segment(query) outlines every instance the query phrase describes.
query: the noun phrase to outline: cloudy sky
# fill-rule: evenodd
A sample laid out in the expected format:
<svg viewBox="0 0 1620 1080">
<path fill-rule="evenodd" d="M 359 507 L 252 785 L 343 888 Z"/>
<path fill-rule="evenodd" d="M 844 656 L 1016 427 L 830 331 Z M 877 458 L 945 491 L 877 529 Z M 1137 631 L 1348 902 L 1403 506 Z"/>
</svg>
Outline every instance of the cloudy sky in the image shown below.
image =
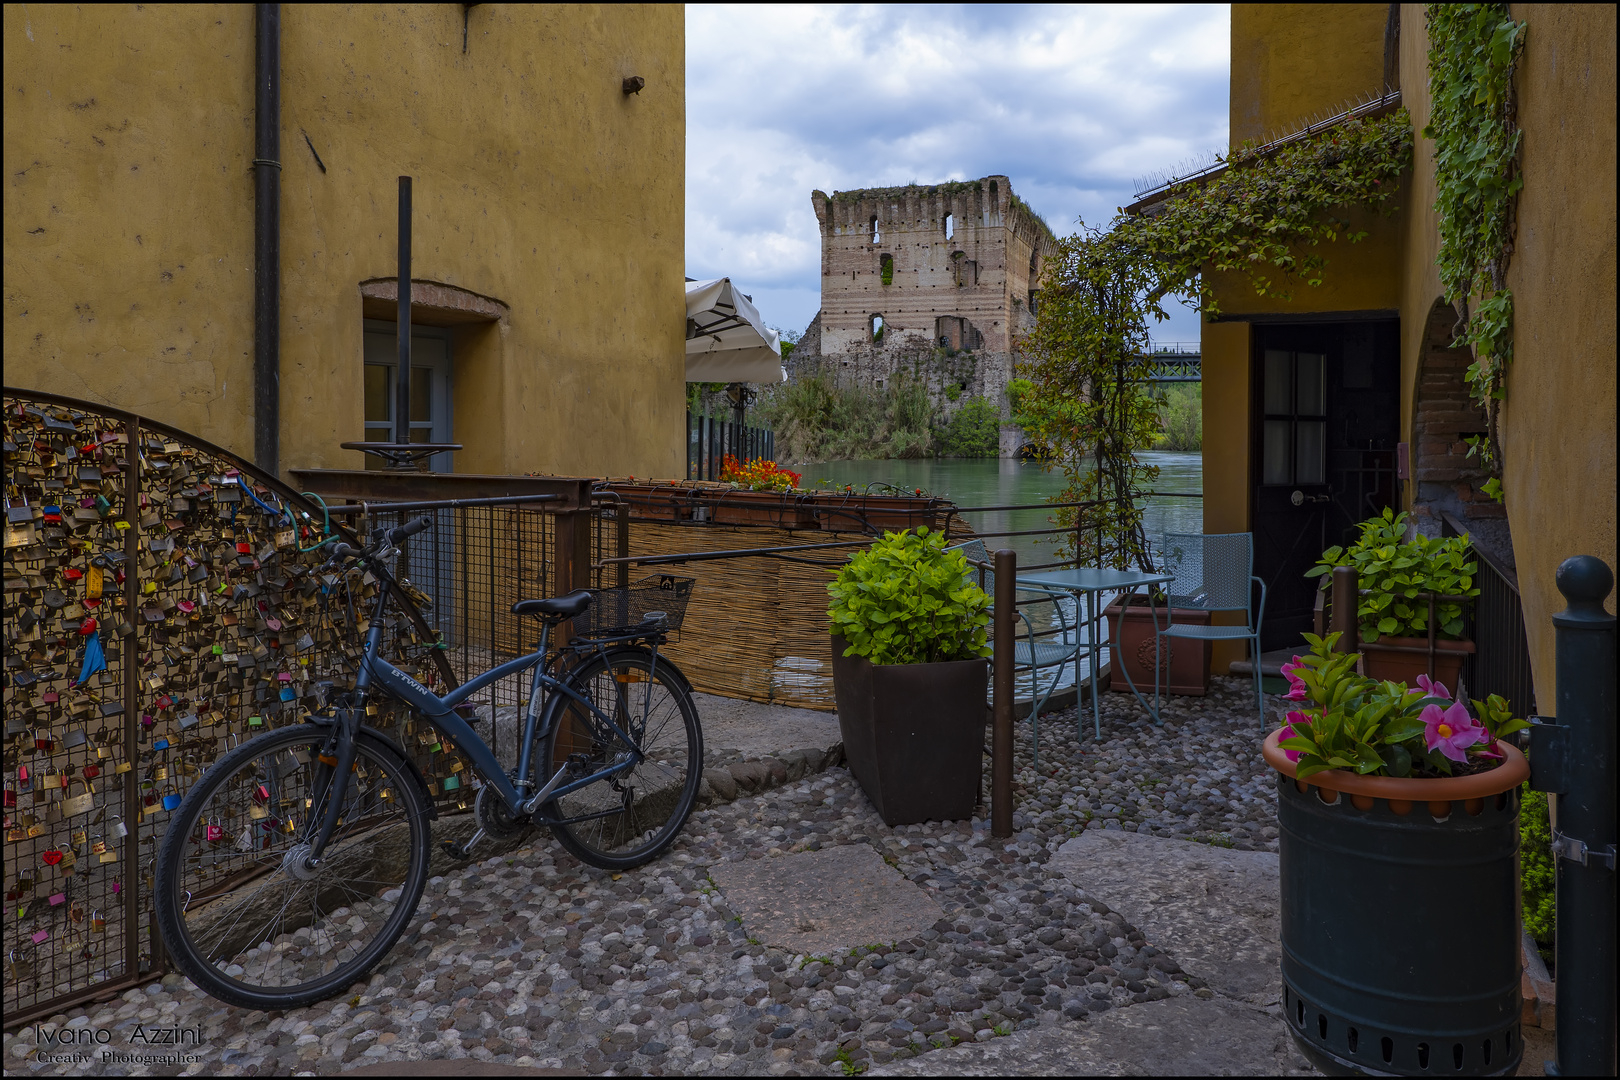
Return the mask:
<svg viewBox="0 0 1620 1080">
<path fill-rule="evenodd" d="M 1229 20 L 1227 6 L 748 6 L 687 6 L 687 276 L 701 279 L 729 275 L 751 294 L 769 324 L 801 332 L 819 309 L 820 251 L 810 192 L 1009 175 L 1015 190 L 1061 235 L 1074 232 L 1078 220 L 1104 225 L 1132 197 L 1138 179 L 1226 146 L 1228 131 Z M 1184 311 L 1154 331 L 1156 340 L 1197 340 L 1196 315 Z"/>
</svg>

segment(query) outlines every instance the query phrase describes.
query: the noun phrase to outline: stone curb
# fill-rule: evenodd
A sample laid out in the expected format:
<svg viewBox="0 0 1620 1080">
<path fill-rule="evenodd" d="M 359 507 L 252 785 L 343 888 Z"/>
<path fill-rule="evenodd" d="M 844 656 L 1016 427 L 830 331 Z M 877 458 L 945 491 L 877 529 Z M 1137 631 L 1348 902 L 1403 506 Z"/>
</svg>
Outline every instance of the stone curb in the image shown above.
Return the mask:
<svg viewBox="0 0 1620 1080">
<path fill-rule="evenodd" d="M 697 810 L 729 803 L 744 796 L 758 794 L 827 770 L 844 763 L 844 749 L 841 741 L 824 750 L 811 748 L 794 750 L 781 757 L 768 757 L 705 768 L 696 803 Z"/>
</svg>

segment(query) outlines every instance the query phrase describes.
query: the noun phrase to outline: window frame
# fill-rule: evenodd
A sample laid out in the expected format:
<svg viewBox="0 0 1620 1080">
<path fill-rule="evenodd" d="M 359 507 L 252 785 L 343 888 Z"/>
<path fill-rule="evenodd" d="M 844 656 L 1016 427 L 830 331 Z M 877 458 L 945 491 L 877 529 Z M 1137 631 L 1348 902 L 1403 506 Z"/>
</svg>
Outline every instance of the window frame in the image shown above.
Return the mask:
<svg viewBox="0 0 1620 1080">
<path fill-rule="evenodd" d="M 412 324 L 412 369 L 429 371 L 430 396 L 429 421 L 412 421 L 412 431 L 426 430 L 428 442 L 444 443 L 453 442 L 454 391 L 454 363 L 452 335 L 449 328 Z M 398 372 L 397 343 L 398 339 L 397 322 L 363 318 L 362 351 L 362 367 L 375 366 Z M 392 442 L 394 436 L 393 419 L 394 395 L 387 395 L 389 421 L 385 422 L 364 420 L 364 401 L 362 396 L 362 423 L 366 441 Z M 387 362 L 366 358 L 365 339 L 371 335 L 386 335 L 392 346 Z M 431 456 L 429 466 L 435 472 L 453 473 L 454 453 L 448 451 Z M 443 341 L 443 355 L 423 362 L 416 344 L 428 340 Z M 368 469 L 381 467 L 381 460 L 366 454 Z"/>
</svg>

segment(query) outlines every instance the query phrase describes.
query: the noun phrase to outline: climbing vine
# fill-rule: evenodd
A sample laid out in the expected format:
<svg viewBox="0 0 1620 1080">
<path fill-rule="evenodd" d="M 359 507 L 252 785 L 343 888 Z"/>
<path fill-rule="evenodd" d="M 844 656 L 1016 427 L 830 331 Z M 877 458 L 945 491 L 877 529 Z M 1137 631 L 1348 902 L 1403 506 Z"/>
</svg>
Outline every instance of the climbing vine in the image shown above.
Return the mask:
<svg viewBox="0 0 1620 1080">
<path fill-rule="evenodd" d="M 1513 297 L 1505 282 L 1514 243 L 1516 201 L 1522 182 L 1519 166 L 1521 136 L 1515 114 L 1513 72 L 1523 48 L 1525 24 L 1512 21 L 1504 4 L 1429 4 L 1426 15 L 1430 42 L 1428 62 L 1432 115 L 1422 134 L 1434 143 L 1440 245 L 1438 267 L 1446 298 L 1458 315 L 1455 346 L 1469 346 L 1474 357 L 1467 374 L 1471 395 L 1487 414 L 1486 438 L 1472 440 L 1472 450 L 1493 475 L 1482 488 L 1500 501 L 1501 449 L 1497 428 L 1499 405 L 1505 394 L 1505 371 L 1512 358 Z"/>
<path fill-rule="evenodd" d="M 1156 404 L 1147 384 L 1148 319 L 1165 320 L 1164 300 L 1176 296 L 1212 316 L 1217 308 L 1205 271 L 1240 273 L 1259 294 L 1287 298 L 1293 282 L 1321 285 L 1327 262 L 1320 245 L 1342 239 L 1354 243 L 1366 237 L 1343 215 L 1354 206 L 1390 213 L 1412 150 L 1411 122 L 1403 109 L 1384 116 L 1347 121 L 1310 138 L 1271 147 L 1241 146 L 1228 155 L 1226 171 L 1176 191 L 1141 215 L 1118 215 L 1107 230 L 1080 228 L 1076 235 L 1057 240 L 1042 273 L 1042 301 L 1034 330 L 1019 343 L 1027 359 L 1019 369 L 1034 387 L 1020 396 L 1020 410 L 1034 422 L 1028 433 L 1070 481 L 1054 501 L 1088 504 L 1057 511 L 1058 524 L 1076 529 L 1075 557 L 1092 564 L 1122 568 L 1152 566 L 1137 500 L 1157 478 L 1158 470 L 1136 457 L 1158 427 Z"/>
</svg>

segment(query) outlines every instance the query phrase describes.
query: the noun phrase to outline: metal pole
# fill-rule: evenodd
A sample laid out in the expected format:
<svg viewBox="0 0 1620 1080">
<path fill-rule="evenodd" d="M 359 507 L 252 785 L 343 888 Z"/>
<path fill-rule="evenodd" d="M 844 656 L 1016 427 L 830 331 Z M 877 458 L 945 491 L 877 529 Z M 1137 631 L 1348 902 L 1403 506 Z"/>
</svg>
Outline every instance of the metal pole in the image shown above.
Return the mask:
<svg viewBox="0 0 1620 1080">
<path fill-rule="evenodd" d="M 279 4 L 255 4 L 255 157 L 253 162 L 255 190 L 254 357 L 254 463 L 271 474 L 279 473 L 279 206 L 281 164 L 279 158 L 280 100 L 279 93 L 280 39 Z"/>
<path fill-rule="evenodd" d="M 1329 625 L 1329 634 L 1336 632 L 1342 634 L 1333 651 L 1343 653 L 1359 652 L 1358 628 L 1359 588 L 1357 571 L 1352 567 L 1341 566 L 1333 569 L 1332 601 L 1333 605 Z"/>
<path fill-rule="evenodd" d="M 1013 808 L 1012 785 L 1013 765 L 1014 627 L 1016 596 L 1016 553 L 1010 549 L 998 549 L 994 555 L 995 574 L 993 664 L 993 716 L 991 800 L 993 837 L 1004 838 L 1011 837 Z"/>
<path fill-rule="evenodd" d="M 397 297 L 398 370 L 396 381 L 394 442 L 401 444 L 410 444 L 411 352 L 411 310 L 412 180 L 410 176 L 399 176 L 398 181 L 398 274 Z"/>
<path fill-rule="evenodd" d="M 1576 556 L 1561 563 L 1555 581 L 1569 606 L 1552 618 L 1556 636 L 1557 722 L 1567 730 L 1566 793 L 1557 796 L 1553 848 L 1556 863 L 1557 937 L 1557 1075 L 1614 1075 L 1616 1071 L 1616 618 L 1602 607 L 1613 586 L 1613 571 L 1596 556 Z"/>
</svg>

